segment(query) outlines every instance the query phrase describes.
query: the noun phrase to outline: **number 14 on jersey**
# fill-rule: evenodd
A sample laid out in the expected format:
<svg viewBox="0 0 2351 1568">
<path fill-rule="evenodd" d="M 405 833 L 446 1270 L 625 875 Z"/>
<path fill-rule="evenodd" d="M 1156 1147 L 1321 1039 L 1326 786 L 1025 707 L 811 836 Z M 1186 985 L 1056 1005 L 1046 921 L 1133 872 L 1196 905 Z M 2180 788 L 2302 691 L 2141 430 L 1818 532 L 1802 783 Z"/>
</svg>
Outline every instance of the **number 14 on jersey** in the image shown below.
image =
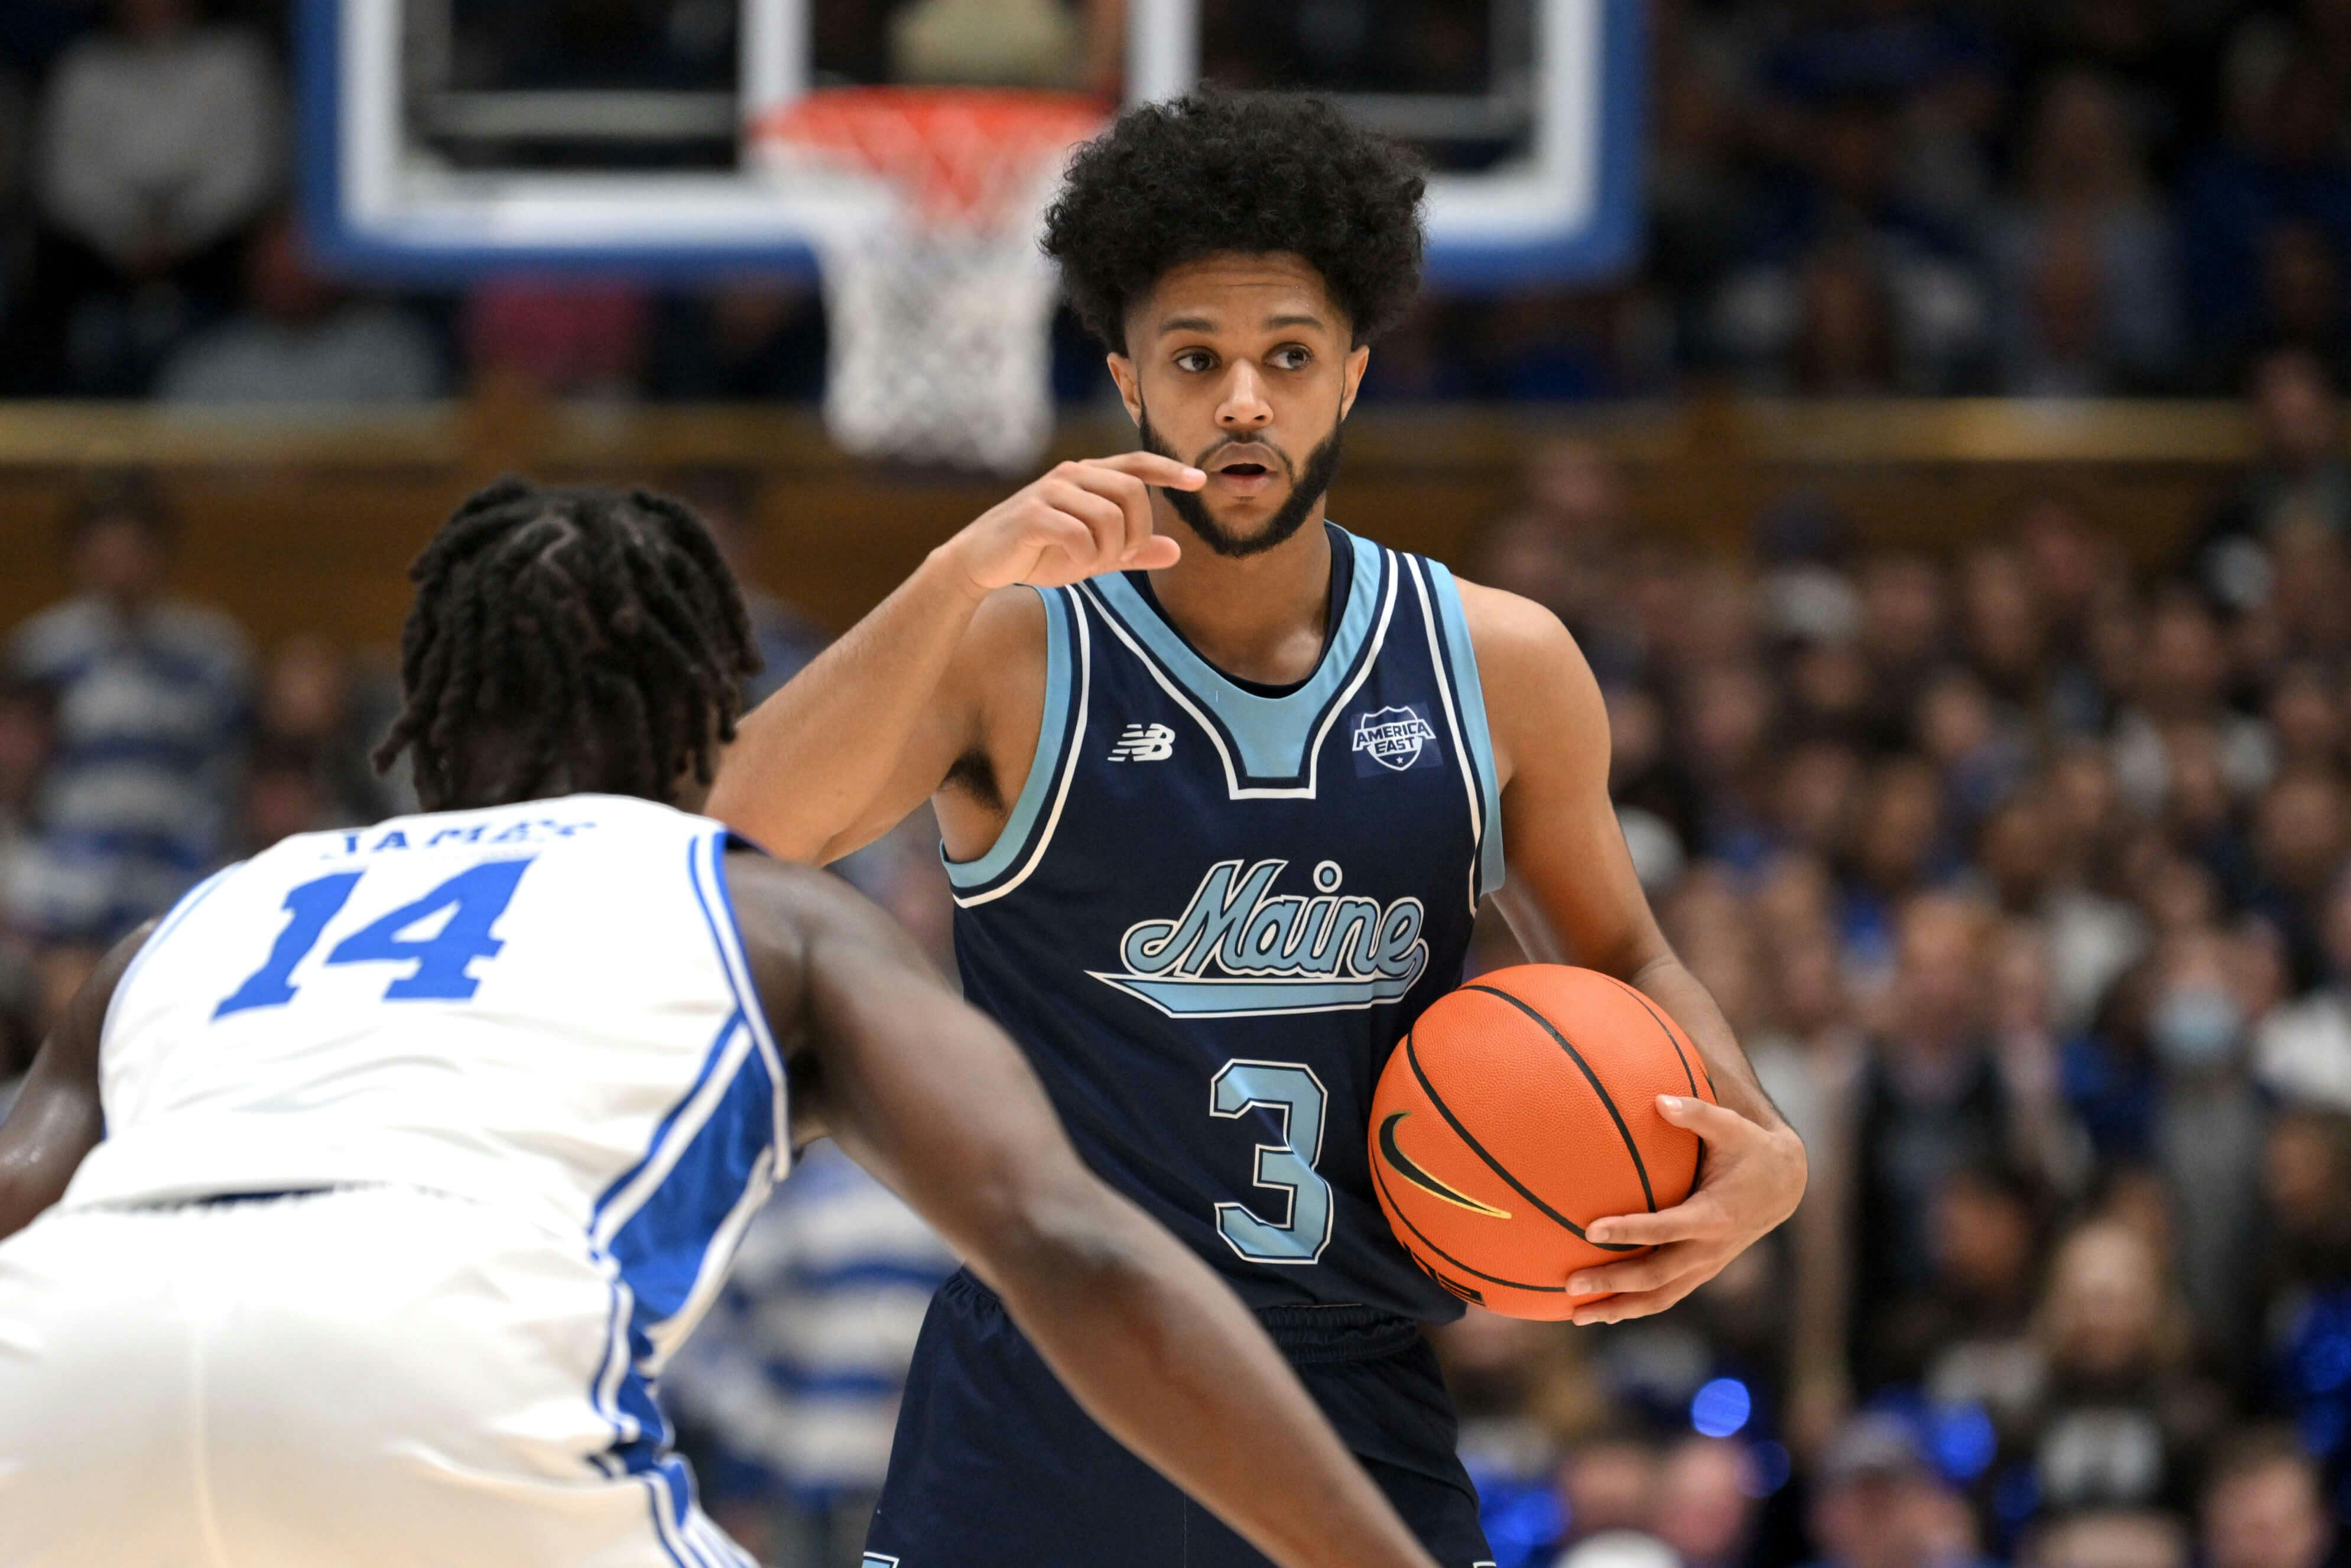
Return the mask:
<svg viewBox="0 0 2351 1568">
<path fill-rule="evenodd" d="M 489 933 L 510 902 L 531 857 L 480 862 L 451 876 L 425 894 L 384 915 L 342 938 L 327 953 L 326 966 L 408 962 L 415 967 L 390 982 L 384 1000 L 470 1000 L 480 984 L 470 966 L 497 956 L 505 943 Z M 246 1010 L 285 1006 L 297 996 L 292 972 L 315 949 L 350 899 L 366 873 L 355 871 L 326 875 L 289 890 L 283 903 L 288 920 L 262 965 L 216 1005 L 214 1020 Z M 410 931 L 445 911 L 446 917 L 434 936 L 417 937 Z"/>
</svg>

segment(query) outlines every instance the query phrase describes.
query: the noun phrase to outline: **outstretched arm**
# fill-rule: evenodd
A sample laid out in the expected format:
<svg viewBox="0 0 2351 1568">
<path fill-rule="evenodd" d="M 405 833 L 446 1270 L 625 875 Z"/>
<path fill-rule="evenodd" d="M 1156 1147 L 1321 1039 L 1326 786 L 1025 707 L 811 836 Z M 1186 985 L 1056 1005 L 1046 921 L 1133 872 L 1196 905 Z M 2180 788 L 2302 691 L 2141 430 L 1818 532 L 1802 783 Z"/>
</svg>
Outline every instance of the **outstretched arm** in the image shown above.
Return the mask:
<svg viewBox="0 0 2351 1568">
<path fill-rule="evenodd" d="M 974 645 L 975 622 L 993 592 L 1022 582 L 1049 587 L 1128 567 L 1153 569 L 1173 564 L 1177 546 L 1153 533 L 1147 484 L 1197 488 L 1206 476 L 1163 455 L 1137 452 L 1094 461 L 1065 463 L 985 514 L 931 553 L 920 569 L 852 629 L 742 721 L 705 809 L 778 856 L 819 864 L 841 857 L 880 835 L 926 799 L 977 737 L 987 647 Z"/>
<path fill-rule="evenodd" d="M 751 926 L 769 924 L 798 934 L 796 974 L 761 974 L 761 989 L 779 1024 L 794 1021 L 813 1063 L 812 1085 L 794 1111 L 796 1126 L 811 1111 L 846 1150 L 900 1193 L 973 1264 L 1078 1400 L 1106 1428 L 1286 1568 L 1431 1568 L 1427 1556 L 1343 1448 L 1253 1317 L 1201 1261 L 1082 1167 L 1036 1079 L 1008 1038 L 954 995 L 889 919 L 845 887 L 796 869 L 737 858 L 727 870 L 754 949 L 763 944 Z M 799 988 L 789 1009 L 770 986 Z"/>
<path fill-rule="evenodd" d="M 104 1131 L 99 1071 L 102 1024 L 114 990 L 128 965 L 154 928 L 150 921 L 111 948 L 81 987 L 44 1043 L 5 1123 L 0 1123 L 0 1239 L 26 1227 L 62 1195 L 85 1155 L 98 1144 Z"/>
<path fill-rule="evenodd" d="M 1593 1240 L 1656 1248 L 1642 1257 L 1583 1270 L 1568 1282 L 1573 1293 L 1615 1292 L 1576 1310 L 1578 1323 L 1610 1322 L 1660 1312 L 1688 1294 L 1795 1210 L 1806 1183 L 1802 1143 L 1769 1101 L 1719 1008 L 1667 943 L 1639 884 L 1608 794 L 1609 732 L 1603 695 L 1573 637 L 1551 612 L 1513 594 L 1461 585 L 1503 785 L 1502 810 L 1512 888 L 1500 903 L 1535 953 L 1602 970 L 1645 992 L 1677 1022 L 1703 1056 L 1719 1105 L 1683 1096 L 1660 1096 L 1660 1114 L 1706 1140 L 1702 1181 L 1687 1200 L 1660 1212 L 1604 1218 L 1586 1228 Z"/>
</svg>

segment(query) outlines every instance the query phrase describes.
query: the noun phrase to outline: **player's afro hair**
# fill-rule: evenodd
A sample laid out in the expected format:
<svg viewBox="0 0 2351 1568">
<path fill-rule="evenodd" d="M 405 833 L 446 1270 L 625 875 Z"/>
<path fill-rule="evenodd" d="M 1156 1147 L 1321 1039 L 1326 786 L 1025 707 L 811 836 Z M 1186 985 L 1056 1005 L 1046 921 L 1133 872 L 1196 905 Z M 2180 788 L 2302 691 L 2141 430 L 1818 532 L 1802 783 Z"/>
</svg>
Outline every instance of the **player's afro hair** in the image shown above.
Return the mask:
<svg viewBox="0 0 2351 1568">
<path fill-rule="evenodd" d="M 1205 91 L 1128 111 L 1108 131 L 1079 150 L 1047 219 L 1042 248 L 1061 265 L 1065 287 L 1082 321 L 1113 351 L 1124 352 L 1126 308 L 1173 267 L 1213 254 L 1298 254 L 1320 273 L 1359 343 L 1373 340 L 1404 312 L 1418 288 L 1424 245 L 1420 206 L 1426 181 L 1409 152 L 1349 123 L 1325 100 L 1302 95 Z"/>
</svg>

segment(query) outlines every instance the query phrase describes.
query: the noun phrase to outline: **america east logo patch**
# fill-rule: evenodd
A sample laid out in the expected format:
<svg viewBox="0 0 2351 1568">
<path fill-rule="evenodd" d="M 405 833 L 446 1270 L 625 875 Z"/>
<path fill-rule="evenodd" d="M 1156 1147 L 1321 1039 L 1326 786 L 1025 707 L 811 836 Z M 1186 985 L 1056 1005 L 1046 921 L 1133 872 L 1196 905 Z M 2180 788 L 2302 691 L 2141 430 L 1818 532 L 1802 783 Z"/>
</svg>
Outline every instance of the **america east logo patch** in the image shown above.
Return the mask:
<svg viewBox="0 0 2351 1568">
<path fill-rule="evenodd" d="M 1416 707 L 1390 706 L 1361 714 L 1353 734 L 1352 751 L 1355 754 L 1358 775 L 1369 777 L 1373 771 L 1367 762 L 1389 770 L 1403 771 L 1421 763 L 1426 747 L 1437 738 L 1433 727 Z"/>
</svg>

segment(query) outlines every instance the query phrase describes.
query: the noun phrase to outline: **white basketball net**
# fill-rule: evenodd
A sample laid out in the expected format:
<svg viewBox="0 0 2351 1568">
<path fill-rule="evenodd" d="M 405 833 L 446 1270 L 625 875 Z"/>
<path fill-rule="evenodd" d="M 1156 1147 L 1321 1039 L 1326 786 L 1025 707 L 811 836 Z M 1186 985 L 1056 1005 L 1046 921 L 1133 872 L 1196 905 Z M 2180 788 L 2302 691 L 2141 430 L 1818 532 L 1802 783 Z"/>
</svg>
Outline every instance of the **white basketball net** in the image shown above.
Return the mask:
<svg viewBox="0 0 2351 1568">
<path fill-rule="evenodd" d="M 770 170 L 835 177 L 861 170 L 872 198 L 815 235 L 831 339 L 823 412 L 830 435 L 847 451 L 875 458 L 1014 473 L 1033 468 L 1053 434 L 1050 332 L 1058 288 L 1054 268 L 1037 248 L 1038 227 L 1071 145 L 1089 130 L 1091 118 L 1065 104 L 1011 127 L 984 115 L 958 116 L 954 97 L 932 94 L 920 119 L 898 115 L 848 89 L 845 116 L 820 104 L 810 119 L 769 131 L 761 142 Z"/>
</svg>

